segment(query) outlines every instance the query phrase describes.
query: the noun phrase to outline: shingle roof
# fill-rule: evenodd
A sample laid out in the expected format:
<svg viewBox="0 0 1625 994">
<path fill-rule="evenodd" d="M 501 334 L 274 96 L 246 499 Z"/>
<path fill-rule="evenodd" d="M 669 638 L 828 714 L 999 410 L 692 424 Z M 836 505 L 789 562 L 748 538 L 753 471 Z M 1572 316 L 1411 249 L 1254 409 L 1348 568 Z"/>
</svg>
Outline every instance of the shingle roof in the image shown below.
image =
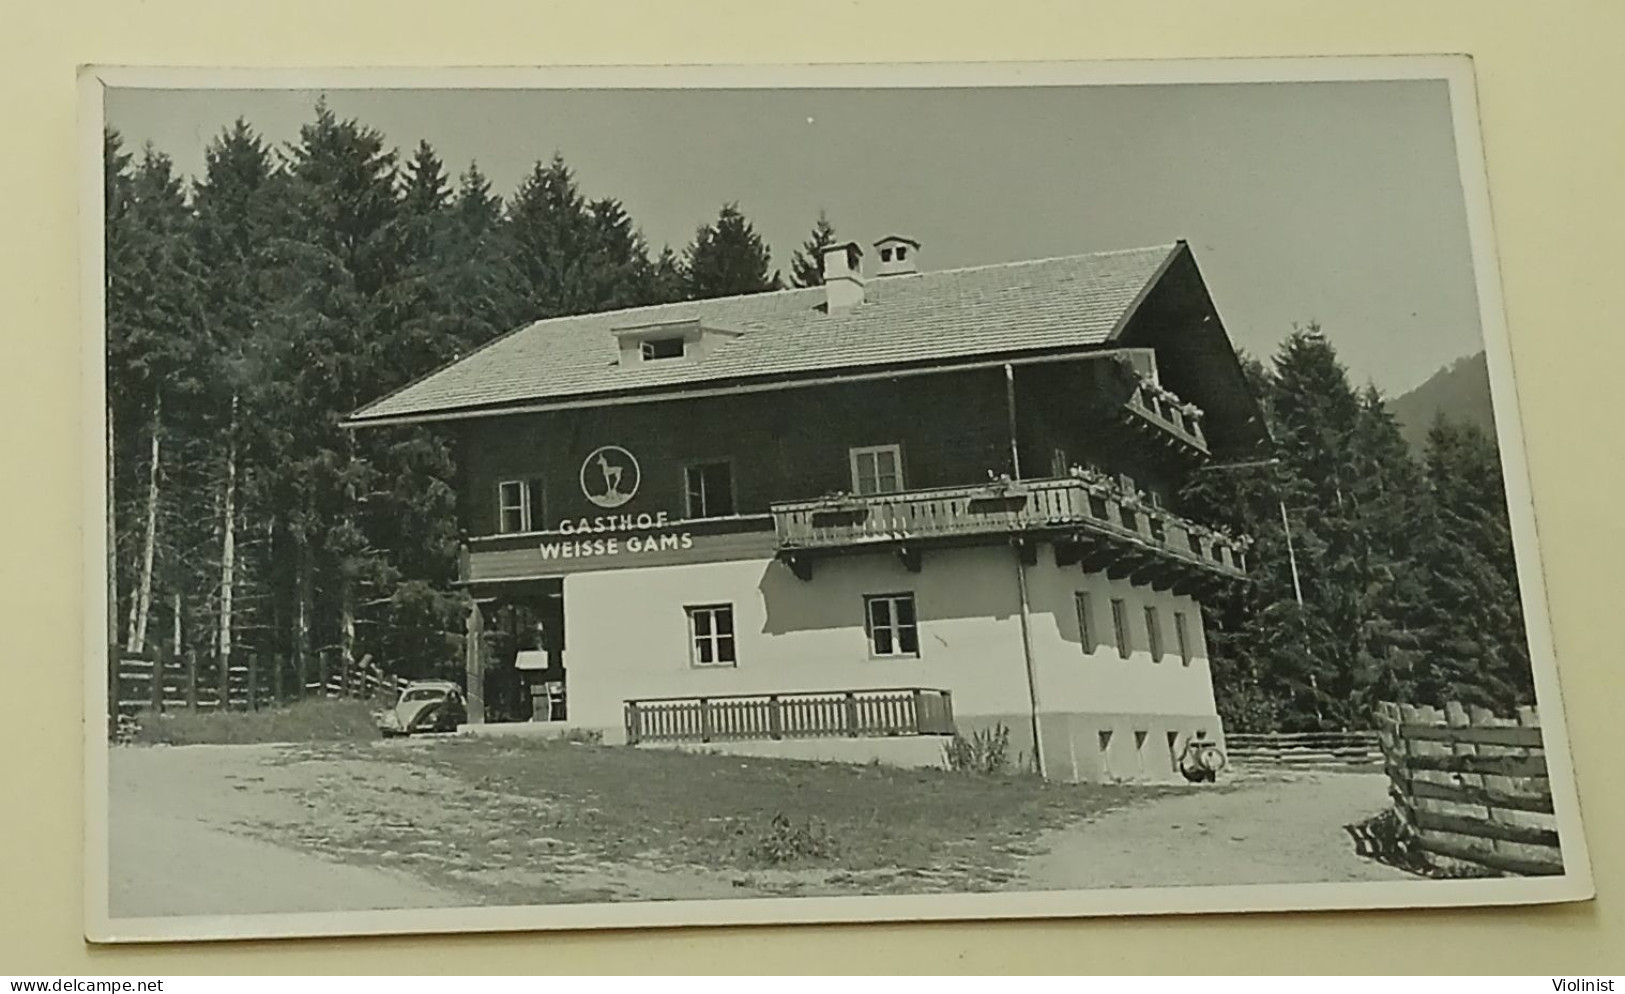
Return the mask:
<svg viewBox="0 0 1625 994">
<path fill-rule="evenodd" d="M 530 402 L 557 402 L 594 395 L 642 392 L 767 376 L 787 376 L 956 360 L 1023 351 L 1095 346 L 1107 342 L 1145 288 L 1180 246 L 1172 245 L 869 279 L 863 302 L 833 314 L 825 313 L 822 287 L 660 305 L 542 320 L 520 329 L 354 413 L 355 424 Z M 619 366 L 615 330 L 684 320 L 735 334 L 692 361 Z"/>
</svg>

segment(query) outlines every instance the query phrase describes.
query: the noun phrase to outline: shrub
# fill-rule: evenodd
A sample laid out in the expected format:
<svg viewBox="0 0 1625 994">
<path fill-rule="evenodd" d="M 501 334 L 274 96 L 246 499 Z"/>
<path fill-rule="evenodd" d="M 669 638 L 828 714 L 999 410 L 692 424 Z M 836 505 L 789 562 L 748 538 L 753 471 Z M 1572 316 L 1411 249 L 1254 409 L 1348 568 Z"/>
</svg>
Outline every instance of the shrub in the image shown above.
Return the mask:
<svg viewBox="0 0 1625 994">
<path fill-rule="evenodd" d="M 354 741 L 377 738 L 379 733 L 368 702 L 344 699 L 312 699 L 274 708 L 251 711 L 196 711 L 142 712 L 127 740 L 136 744 L 159 745 L 284 743 Z"/>
<path fill-rule="evenodd" d="M 991 728 L 979 729 L 968 738 L 958 733 L 944 747 L 945 762 L 950 769 L 961 772 L 995 775 L 1008 772 L 1011 766 L 1010 735 L 1009 729 L 1001 723 Z"/>
<path fill-rule="evenodd" d="M 823 824 L 814 818 L 796 824 L 781 813 L 774 816 L 767 830 L 755 841 L 750 850 L 751 856 L 763 863 L 777 865 L 812 860 L 826 860 L 835 857 L 836 847 Z"/>
<path fill-rule="evenodd" d="M 1357 854 L 1419 875 L 1439 879 L 1496 877 L 1496 871 L 1464 861 L 1432 856 L 1418 848 L 1394 809 L 1389 808 L 1371 817 L 1345 828 L 1355 840 Z"/>
</svg>

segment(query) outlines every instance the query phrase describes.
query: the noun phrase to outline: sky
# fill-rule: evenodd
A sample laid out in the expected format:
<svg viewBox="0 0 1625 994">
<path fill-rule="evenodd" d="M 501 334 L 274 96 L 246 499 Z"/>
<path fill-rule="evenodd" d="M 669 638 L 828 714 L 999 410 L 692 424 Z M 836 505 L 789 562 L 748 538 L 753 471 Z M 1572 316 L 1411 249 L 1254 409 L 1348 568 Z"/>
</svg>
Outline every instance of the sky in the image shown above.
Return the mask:
<svg viewBox="0 0 1625 994">
<path fill-rule="evenodd" d="M 1430 81 L 1365 82 L 869 89 L 615 90 L 328 90 L 329 107 L 381 131 L 404 155 L 426 138 L 455 173 L 475 160 L 501 194 L 510 194 L 535 161 L 562 154 L 587 196 L 620 198 L 653 247 L 681 248 L 727 202 L 738 202 L 784 269 L 823 209 L 844 238 L 866 244 L 891 233 L 919 240 L 921 268 L 942 269 L 1189 241 L 1233 342 L 1251 354 L 1267 358 L 1295 325 L 1317 322 L 1336 346 L 1357 387 L 1371 381 L 1392 397 L 1413 388 L 1442 366 L 1483 348 L 1446 83 Z M 149 142 L 191 176 L 202 171 L 206 146 L 239 116 L 277 145 L 296 139 L 322 91 L 110 89 L 107 120 L 135 148 Z"/>
</svg>

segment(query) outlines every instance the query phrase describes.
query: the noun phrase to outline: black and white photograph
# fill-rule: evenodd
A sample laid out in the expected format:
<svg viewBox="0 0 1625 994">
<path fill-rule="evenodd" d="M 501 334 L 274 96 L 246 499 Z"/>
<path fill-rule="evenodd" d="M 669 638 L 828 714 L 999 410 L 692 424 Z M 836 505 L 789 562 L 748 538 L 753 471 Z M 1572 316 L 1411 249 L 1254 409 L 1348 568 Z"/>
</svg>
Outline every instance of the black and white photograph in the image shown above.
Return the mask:
<svg viewBox="0 0 1625 994">
<path fill-rule="evenodd" d="M 1509 346 L 1499 291 L 1470 60 L 1405 58 L 1178 63 L 385 71 L 85 70 L 87 462 L 107 474 L 87 508 L 87 934 L 99 941 L 489 930 L 1553 903 L 1592 895 L 1551 641 Z"/>
</svg>

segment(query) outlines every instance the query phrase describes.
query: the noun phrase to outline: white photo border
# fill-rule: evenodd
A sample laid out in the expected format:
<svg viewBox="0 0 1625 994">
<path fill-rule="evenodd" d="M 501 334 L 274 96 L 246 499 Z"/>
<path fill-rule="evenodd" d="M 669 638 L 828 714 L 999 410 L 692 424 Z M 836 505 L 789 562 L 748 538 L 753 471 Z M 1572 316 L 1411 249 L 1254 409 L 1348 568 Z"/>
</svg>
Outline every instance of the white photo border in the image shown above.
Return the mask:
<svg viewBox="0 0 1625 994">
<path fill-rule="evenodd" d="M 84 66 L 79 71 L 85 500 L 85 936 L 101 943 L 664 927 L 888 922 L 1452 907 L 1571 902 L 1595 897 L 1563 711 L 1492 227 L 1489 190 L 1470 55 L 1405 56 L 742 66 L 711 65 L 520 68 L 209 68 Z M 1565 873 L 1550 877 L 1122 889 L 910 896 L 805 897 L 116 919 L 110 915 L 107 634 L 107 526 L 105 478 L 107 452 L 102 138 L 105 89 L 644 89 L 1004 87 L 1395 81 L 1443 81 L 1447 83 L 1487 362 L 1535 686 Z"/>
</svg>

